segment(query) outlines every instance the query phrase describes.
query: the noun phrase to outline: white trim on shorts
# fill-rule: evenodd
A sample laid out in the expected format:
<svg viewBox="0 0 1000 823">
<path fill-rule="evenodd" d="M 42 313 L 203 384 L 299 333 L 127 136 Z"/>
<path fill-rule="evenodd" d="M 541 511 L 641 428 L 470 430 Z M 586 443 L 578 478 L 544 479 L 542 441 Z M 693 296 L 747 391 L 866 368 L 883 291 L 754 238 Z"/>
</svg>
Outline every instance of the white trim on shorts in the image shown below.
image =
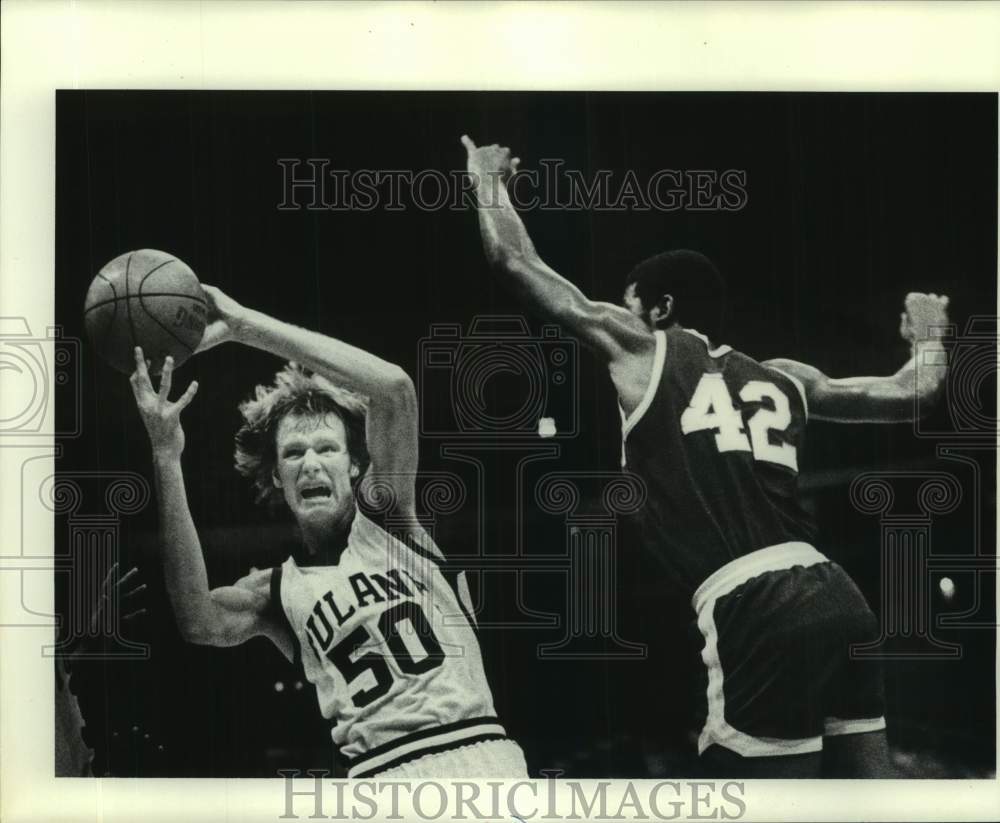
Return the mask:
<svg viewBox="0 0 1000 823">
<path fill-rule="evenodd" d="M 508 738 L 500 740 L 491 740 L 460 746 L 407 761 L 394 767 L 371 775 L 380 780 L 414 780 L 470 778 L 524 779 L 529 777 L 523 750 L 515 741 Z"/>
<path fill-rule="evenodd" d="M 845 719 L 830 717 L 824 719 L 824 736 L 836 736 L 865 733 L 883 730 L 887 727 L 884 716 L 876 718 L 862 719 Z"/>
<path fill-rule="evenodd" d="M 782 570 L 798 566 L 808 566 L 827 561 L 824 555 L 808 544 L 801 542 L 789 542 L 768 547 L 734 559 L 708 577 L 697 589 L 692 599 L 697 616 L 698 627 L 705 639 L 705 646 L 701 655 L 708 671 L 708 686 L 707 691 L 708 711 L 705 724 L 698 738 L 699 755 L 714 743 L 745 757 L 791 755 L 822 751 L 822 736 L 817 736 L 799 739 L 788 739 L 752 736 L 740 731 L 729 724 L 725 717 L 724 674 L 718 652 L 718 631 L 714 618 L 715 603 L 718 599 L 747 581 L 765 572 Z"/>
<path fill-rule="evenodd" d="M 702 582 L 693 595 L 692 604 L 696 612 L 700 614 L 709 599 L 715 600 L 749 580 L 765 572 L 783 570 L 797 566 L 808 566 L 828 561 L 827 557 L 810 545 L 803 542 L 793 541 L 773 545 L 736 558 L 718 569 Z"/>
<path fill-rule="evenodd" d="M 469 719 L 413 732 L 376 747 L 347 761 L 347 778 L 365 777 L 390 769 L 424 756 L 439 753 L 445 750 L 488 740 L 506 739 L 506 732 L 494 716 Z"/>
</svg>

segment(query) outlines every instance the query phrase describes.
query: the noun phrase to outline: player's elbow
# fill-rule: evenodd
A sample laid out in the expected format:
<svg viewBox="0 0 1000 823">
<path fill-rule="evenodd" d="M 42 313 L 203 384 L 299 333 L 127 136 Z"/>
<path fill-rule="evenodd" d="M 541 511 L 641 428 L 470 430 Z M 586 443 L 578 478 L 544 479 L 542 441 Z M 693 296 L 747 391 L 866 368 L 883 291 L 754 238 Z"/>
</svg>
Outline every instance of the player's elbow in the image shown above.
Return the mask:
<svg viewBox="0 0 1000 823">
<path fill-rule="evenodd" d="M 914 419 L 920 419 L 926 417 L 936 409 L 943 394 L 943 383 L 935 383 L 917 387 L 912 404 L 913 414 Z"/>
<path fill-rule="evenodd" d="M 892 388 L 897 401 L 896 405 L 900 408 L 900 418 L 909 421 L 920 419 L 932 413 L 937 406 L 943 393 L 943 381 L 935 375 L 933 379 L 929 379 L 925 375 L 921 375 L 916 378 L 910 373 L 896 379 Z"/>
<path fill-rule="evenodd" d="M 222 632 L 222 621 L 214 617 L 208 609 L 175 609 L 175 622 L 179 633 L 184 642 L 200 645 L 214 646 L 229 645 L 223 641 Z"/>
<path fill-rule="evenodd" d="M 495 271 L 514 277 L 534 277 L 537 267 L 542 264 L 540 258 L 534 253 L 529 254 L 520 248 L 504 242 L 491 243 L 486 250 L 487 261 Z"/>
<path fill-rule="evenodd" d="M 395 366 L 390 366 L 380 381 L 380 390 L 381 399 L 390 403 L 395 407 L 404 410 L 415 410 L 417 406 L 416 390 L 413 381 L 402 368 Z"/>
<path fill-rule="evenodd" d="M 488 263 L 495 268 L 508 271 L 514 268 L 517 262 L 521 256 L 519 252 L 497 237 L 493 242 L 485 243 L 484 250 Z"/>
<path fill-rule="evenodd" d="M 212 646 L 220 645 L 212 627 L 204 621 L 187 618 L 178 618 L 176 622 L 179 634 L 184 641 L 191 644 Z"/>
</svg>

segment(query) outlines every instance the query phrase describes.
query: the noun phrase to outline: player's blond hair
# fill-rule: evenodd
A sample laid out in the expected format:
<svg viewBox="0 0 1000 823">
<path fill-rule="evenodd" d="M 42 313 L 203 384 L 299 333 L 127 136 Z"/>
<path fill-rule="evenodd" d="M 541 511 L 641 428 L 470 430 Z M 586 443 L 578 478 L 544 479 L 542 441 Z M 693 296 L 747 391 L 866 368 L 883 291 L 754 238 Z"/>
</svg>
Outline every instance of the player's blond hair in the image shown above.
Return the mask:
<svg viewBox="0 0 1000 823">
<path fill-rule="evenodd" d="M 366 404 L 361 396 L 340 387 L 296 363 L 290 362 L 276 374 L 272 386 L 255 386 L 254 397 L 245 401 L 238 406 L 245 422 L 235 436 L 235 469 L 252 480 L 256 490 L 258 502 L 279 503 L 283 498 L 281 492 L 273 485 L 273 474 L 277 460 L 276 435 L 281 420 L 290 415 L 319 417 L 335 413 L 343 422 L 347 437 L 347 448 L 353 462 L 359 470 L 353 484 L 364 475 L 370 461 L 365 435 Z"/>
</svg>

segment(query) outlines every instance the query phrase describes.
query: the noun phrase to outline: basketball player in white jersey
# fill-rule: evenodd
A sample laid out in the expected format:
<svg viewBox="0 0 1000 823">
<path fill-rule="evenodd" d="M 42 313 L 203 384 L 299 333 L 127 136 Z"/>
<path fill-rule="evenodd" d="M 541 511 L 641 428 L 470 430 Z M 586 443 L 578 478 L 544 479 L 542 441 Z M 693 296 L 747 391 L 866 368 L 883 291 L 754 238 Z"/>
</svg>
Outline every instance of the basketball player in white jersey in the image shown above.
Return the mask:
<svg viewBox="0 0 1000 823">
<path fill-rule="evenodd" d="M 166 584 L 180 632 L 191 643 L 231 647 L 263 634 L 291 660 L 299 661 L 316 690 L 321 714 L 330 721 L 342 768 L 348 777 L 413 778 L 527 777 L 523 753 L 498 721 L 483 667 L 463 575 L 452 568 L 416 518 L 414 497 L 418 452 L 417 408 L 414 385 L 402 369 L 343 342 L 293 326 L 241 306 L 216 288 L 204 286 L 212 317 L 199 351 L 229 340 L 274 353 L 290 361 L 270 387 L 257 387 L 254 398 L 240 406 L 246 423 L 237 435 L 236 469 L 254 479 L 260 497 L 284 499 L 301 532 L 302 551 L 273 570 L 255 571 L 229 586 L 209 588 L 202 548 L 187 503 L 181 461 L 185 441 L 179 415 L 197 393 L 193 382 L 178 400 L 170 401 L 173 361 L 167 357 L 158 389 L 153 387 L 141 349 L 135 351 L 136 368 L 130 382 L 152 445 Z M 392 516 L 392 536 L 358 508 L 370 499 Z"/>
</svg>

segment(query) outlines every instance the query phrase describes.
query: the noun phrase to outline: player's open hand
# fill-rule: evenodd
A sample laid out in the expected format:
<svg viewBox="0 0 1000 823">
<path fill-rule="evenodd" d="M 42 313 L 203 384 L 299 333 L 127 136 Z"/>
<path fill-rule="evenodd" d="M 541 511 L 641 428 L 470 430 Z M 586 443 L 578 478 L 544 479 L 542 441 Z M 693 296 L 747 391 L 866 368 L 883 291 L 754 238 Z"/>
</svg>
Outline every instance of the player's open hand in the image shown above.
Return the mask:
<svg viewBox="0 0 1000 823">
<path fill-rule="evenodd" d="M 102 624 L 107 622 L 103 617 L 107 614 L 111 603 L 115 601 L 121 611 L 125 612 L 121 618 L 123 622 L 130 621 L 146 613 L 145 607 L 137 607 L 136 597 L 146 590 L 146 583 L 130 586 L 139 571 L 135 566 L 118 578 L 118 565 L 116 561 L 108 572 L 102 584 L 100 596 L 92 611 L 90 625 L 91 635 L 98 635 Z"/>
<path fill-rule="evenodd" d="M 173 358 L 169 356 L 165 359 L 158 390 L 153 387 L 149 373 L 149 366 L 140 347 L 135 347 L 136 368 L 130 378 L 130 382 L 139 412 L 149 435 L 155 456 L 178 457 L 183 451 L 185 439 L 180 422 L 180 414 L 194 398 L 198 388 L 197 381 L 192 382 L 181 396 L 174 403 L 169 400 L 174 364 Z"/>
<path fill-rule="evenodd" d="M 520 159 L 516 157 L 511 158 L 511 149 L 495 144 L 478 147 L 468 135 L 462 135 L 461 140 L 467 151 L 467 167 L 470 174 L 481 179 L 485 179 L 491 176 L 498 176 L 504 183 L 517 171 Z"/>
<path fill-rule="evenodd" d="M 207 284 L 202 284 L 202 289 L 208 302 L 208 322 L 201 342 L 195 352 L 201 352 L 225 342 L 238 339 L 239 332 L 246 312 L 245 308 L 218 288 Z"/>
<path fill-rule="evenodd" d="M 904 302 L 905 311 L 901 313 L 900 333 L 903 339 L 911 343 L 932 338 L 937 339 L 939 335 L 935 333 L 936 328 L 946 325 L 948 321 L 947 309 L 949 298 L 945 295 L 914 293 L 908 293 Z"/>
</svg>

